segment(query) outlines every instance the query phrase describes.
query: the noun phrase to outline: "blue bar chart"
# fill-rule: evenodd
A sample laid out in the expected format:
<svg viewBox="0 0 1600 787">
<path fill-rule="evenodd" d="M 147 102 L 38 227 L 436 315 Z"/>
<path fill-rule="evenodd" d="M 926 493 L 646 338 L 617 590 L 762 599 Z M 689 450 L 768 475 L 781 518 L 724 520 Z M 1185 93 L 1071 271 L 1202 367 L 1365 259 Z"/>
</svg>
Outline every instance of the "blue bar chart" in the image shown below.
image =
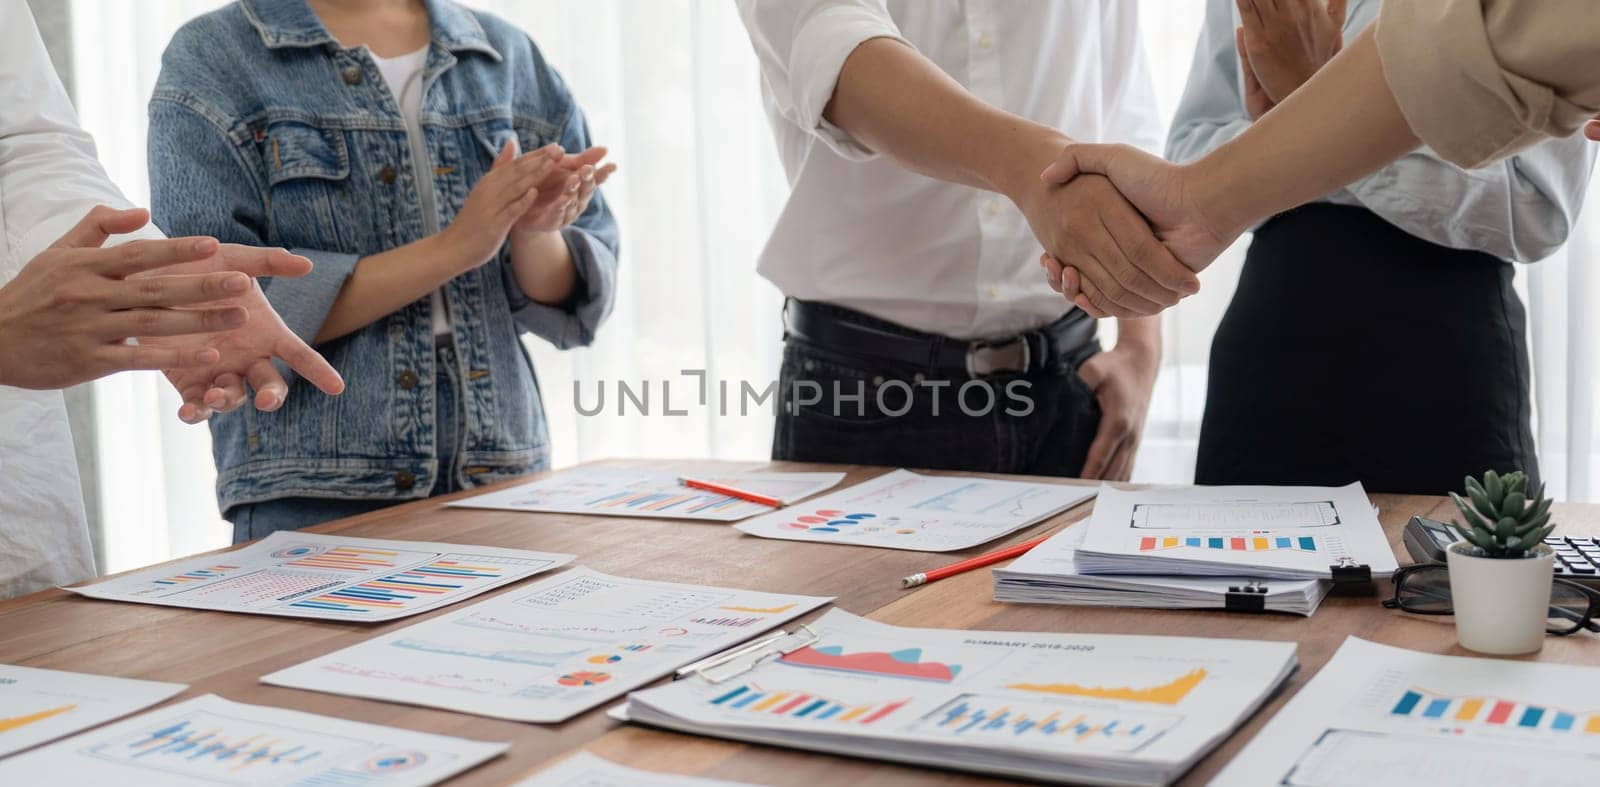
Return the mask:
<svg viewBox="0 0 1600 787">
<path fill-rule="evenodd" d="M 959 739 L 1007 739 L 1015 744 L 1045 748 L 1076 748 L 1125 753 L 1137 751 L 1180 722 L 1180 715 L 1140 712 L 1099 704 L 1043 703 L 1006 697 L 963 694 L 921 717 L 914 726 L 915 732 Z"/>
</svg>

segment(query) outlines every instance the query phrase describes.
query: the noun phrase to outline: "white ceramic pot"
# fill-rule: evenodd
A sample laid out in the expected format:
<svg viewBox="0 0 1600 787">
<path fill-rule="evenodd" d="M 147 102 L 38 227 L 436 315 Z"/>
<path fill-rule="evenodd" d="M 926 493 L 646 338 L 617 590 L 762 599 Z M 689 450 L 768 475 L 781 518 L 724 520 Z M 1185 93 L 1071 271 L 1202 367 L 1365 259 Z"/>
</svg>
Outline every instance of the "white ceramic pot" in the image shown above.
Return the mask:
<svg viewBox="0 0 1600 787">
<path fill-rule="evenodd" d="M 1464 540 L 1451 546 L 1447 552 L 1448 573 L 1459 643 L 1465 648 L 1490 655 L 1520 655 L 1540 651 L 1545 639 L 1553 576 L 1553 551 L 1541 544 L 1533 556 L 1514 559 L 1496 559 L 1470 554 L 1476 548 Z"/>
</svg>

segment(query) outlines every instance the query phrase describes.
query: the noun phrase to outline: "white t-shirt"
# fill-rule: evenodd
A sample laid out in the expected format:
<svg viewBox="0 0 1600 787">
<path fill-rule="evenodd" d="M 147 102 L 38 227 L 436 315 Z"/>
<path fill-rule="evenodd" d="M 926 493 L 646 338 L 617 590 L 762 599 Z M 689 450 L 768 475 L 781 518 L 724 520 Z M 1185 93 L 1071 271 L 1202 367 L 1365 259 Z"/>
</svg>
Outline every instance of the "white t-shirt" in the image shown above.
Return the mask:
<svg viewBox="0 0 1600 787">
<path fill-rule="evenodd" d="M 99 204 L 130 207 L 98 162 L 92 138 L 78 126 L 75 112 L 51 64 L 25 0 L 0 0 L 0 113 L 0 202 L 0 287 L 11 280 L 29 262 Z M 0 599 L 94 577 L 95 569 L 70 430 L 61 392 L 0 387 Z M 132 235 L 112 239 L 111 244 L 138 237 L 161 238 L 153 226 Z"/>
<path fill-rule="evenodd" d="M 390 58 L 372 56 L 400 108 L 407 125 L 413 157 L 420 163 L 421 146 L 420 109 L 423 87 L 423 75 L 430 47 L 425 46 L 417 51 Z M 433 335 L 437 337 L 452 334 L 451 322 L 442 288 L 430 293 L 431 307 L 430 312 Z M 432 189 L 420 189 L 424 203 L 422 207 L 425 212 L 434 210 Z M 419 171 L 417 177 L 426 177 L 427 173 Z"/>
</svg>

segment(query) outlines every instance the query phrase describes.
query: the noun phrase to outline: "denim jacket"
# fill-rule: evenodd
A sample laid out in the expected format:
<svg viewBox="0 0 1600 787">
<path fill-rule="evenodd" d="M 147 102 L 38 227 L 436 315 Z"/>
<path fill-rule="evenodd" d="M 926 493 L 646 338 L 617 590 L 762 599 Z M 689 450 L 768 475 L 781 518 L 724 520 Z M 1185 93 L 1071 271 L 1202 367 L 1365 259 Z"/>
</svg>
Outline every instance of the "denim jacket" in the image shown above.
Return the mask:
<svg viewBox="0 0 1600 787">
<path fill-rule="evenodd" d="M 426 2 L 433 33 L 425 68 L 421 124 L 428 161 L 413 161 L 401 113 L 368 49 L 342 49 L 303 0 L 242 0 L 186 23 L 168 46 L 150 106 L 149 155 L 153 218 L 169 235 L 212 235 L 225 242 L 286 247 L 316 263 L 310 276 L 265 282 L 265 295 L 299 337 L 314 338 L 357 260 L 427 237 L 448 225 L 507 138 L 514 134 L 525 152 L 555 141 L 570 152 L 590 146 L 585 120 L 564 83 L 524 32 L 501 20 L 442 0 Z M 505 248 L 491 262 L 451 280 L 445 289 L 461 364 L 463 429 L 459 467 L 441 467 L 435 444 L 435 356 L 428 297 L 318 348 L 347 380 L 347 392 L 333 398 L 296 379 L 281 410 L 263 414 L 248 406 L 211 419 L 222 509 L 292 496 L 357 499 L 425 497 L 440 473 L 455 473 L 463 486 L 481 485 L 547 467 L 549 438 L 533 368 L 519 335 L 527 330 L 562 348 L 588 344 L 613 302 L 617 260 L 617 226 L 599 193 L 564 235 L 579 274 L 572 301 L 557 308 L 528 300 L 516 284 Z M 437 215 L 423 215 L 416 183 L 432 178 Z"/>
</svg>

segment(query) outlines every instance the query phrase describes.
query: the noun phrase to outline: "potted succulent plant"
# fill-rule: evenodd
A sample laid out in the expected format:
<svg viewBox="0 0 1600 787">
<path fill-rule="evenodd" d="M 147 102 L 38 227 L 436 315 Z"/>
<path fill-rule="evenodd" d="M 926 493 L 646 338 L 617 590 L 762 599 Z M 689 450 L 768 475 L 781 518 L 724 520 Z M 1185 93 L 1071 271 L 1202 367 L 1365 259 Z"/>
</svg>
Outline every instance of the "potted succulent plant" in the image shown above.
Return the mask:
<svg viewBox="0 0 1600 787">
<path fill-rule="evenodd" d="M 1529 495 L 1526 475 L 1519 471 L 1502 476 L 1491 470 L 1480 480 L 1470 477 L 1465 478 L 1466 498 L 1450 493 L 1463 518 L 1453 525 L 1463 539 L 1447 550 L 1448 573 L 1459 641 L 1464 648 L 1488 654 L 1507 655 L 1531 653 L 1543 648 L 1553 580 L 1553 551 L 1542 542 L 1554 527 L 1549 524 L 1551 500 L 1543 497 L 1544 485 Z"/>
</svg>

